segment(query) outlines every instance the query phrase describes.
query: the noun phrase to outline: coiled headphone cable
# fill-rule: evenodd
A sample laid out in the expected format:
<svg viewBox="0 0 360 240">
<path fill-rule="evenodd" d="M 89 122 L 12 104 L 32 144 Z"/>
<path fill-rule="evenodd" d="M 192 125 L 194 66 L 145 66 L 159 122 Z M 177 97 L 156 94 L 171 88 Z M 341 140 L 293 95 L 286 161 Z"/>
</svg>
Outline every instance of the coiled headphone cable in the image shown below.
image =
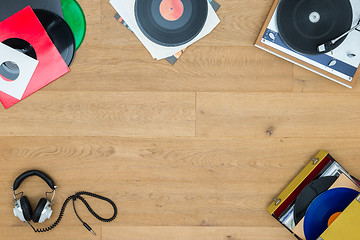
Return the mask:
<svg viewBox="0 0 360 240">
<path fill-rule="evenodd" d="M 35 232 L 47 232 L 55 228 L 60 222 L 61 221 L 65 211 L 66 207 L 70 200 L 74 201 L 73 202 L 73 205 L 74 211 L 79 220 L 81 221 L 84 227 L 88 230 L 94 235 L 96 235 L 96 234 L 89 225 L 80 218 L 76 210 L 75 203 L 76 200 L 78 199 L 82 201 L 92 215 L 100 221 L 105 222 L 109 222 L 113 221 L 116 217 L 118 212 L 116 204 L 110 199 L 99 195 L 98 194 L 82 191 L 81 192 L 77 192 L 77 193 L 68 197 L 64 202 L 60 212 L 59 216 L 55 222 L 50 226 L 46 228 L 36 229 L 28 222 L 28 223 L 32 228 Z M 81 195 L 84 195 L 100 199 L 109 203 L 112 205 L 114 212 L 113 216 L 109 218 L 104 218 L 100 216 L 92 209 L 88 203 Z"/>
</svg>

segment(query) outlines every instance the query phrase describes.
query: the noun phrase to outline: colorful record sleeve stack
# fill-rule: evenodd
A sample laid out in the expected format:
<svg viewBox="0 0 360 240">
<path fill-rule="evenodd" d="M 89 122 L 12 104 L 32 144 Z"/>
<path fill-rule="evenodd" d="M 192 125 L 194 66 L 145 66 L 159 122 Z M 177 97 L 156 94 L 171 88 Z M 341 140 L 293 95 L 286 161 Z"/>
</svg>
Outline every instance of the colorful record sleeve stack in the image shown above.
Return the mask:
<svg viewBox="0 0 360 240">
<path fill-rule="evenodd" d="M 19 102 L 70 71 L 69 67 L 74 60 L 75 52 L 80 46 L 85 36 L 86 26 L 86 22 L 84 14 L 79 4 L 74 0 L 0 0 L 0 100 L 4 107 L 8 108 Z"/>
<path fill-rule="evenodd" d="M 360 182 L 348 172 L 328 153 L 324 151 L 320 151 L 291 182 L 278 196 L 274 198 L 267 210 L 271 215 L 292 233 L 297 239 L 304 240 L 321 240 L 358 239 L 360 232 L 358 225 L 360 217 Z"/>
<path fill-rule="evenodd" d="M 169 63 L 174 64 L 183 53 L 188 46 L 209 34 L 220 22 L 219 18 L 217 17 L 216 12 L 221 6 L 214 0 L 199 0 L 197 1 L 191 0 L 132 0 L 128 1 L 124 0 L 110 0 L 110 2 L 117 12 L 115 18 L 136 35 L 154 58 L 158 60 L 162 59 L 166 59 Z"/>
</svg>

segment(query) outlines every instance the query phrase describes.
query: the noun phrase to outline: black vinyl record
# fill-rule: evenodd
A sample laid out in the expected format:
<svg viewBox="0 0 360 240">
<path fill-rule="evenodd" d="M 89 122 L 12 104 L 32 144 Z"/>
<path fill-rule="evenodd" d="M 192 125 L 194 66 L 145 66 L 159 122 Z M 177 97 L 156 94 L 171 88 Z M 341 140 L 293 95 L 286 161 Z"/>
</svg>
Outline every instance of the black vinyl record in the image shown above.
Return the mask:
<svg viewBox="0 0 360 240">
<path fill-rule="evenodd" d="M 29 6 L 33 9 L 41 9 L 50 11 L 60 16 L 61 17 L 63 17 L 63 14 L 62 9 L 61 0 L 0 0 L 0 21 L 2 21 L 23 9 L 28 6 Z"/>
<path fill-rule="evenodd" d="M 312 201 L 319 195 L 329 189 L 331 185 L 335 182 L 338 177 L 332 176 L 327 176 L 329 177 L 324 177 L 314 180 L 303 189 L 298 196 L 295 202 L 294 211 L 294 218 L 295 224 L 298 224 L 303 217 L 304 217 L 307 210 Z"/>
<path fill-rule="evenodd" d="M 278 6 L 277 13 L 277 23 L 280 35 L 282 39 L 291 49 L 304 54 L 310 54 L 312 55 L 319 54 L 317 47 L 340 36 L 346 32 L 351 28 L 353 17 L 353 13 L 350 1 L 348 0 L 281 0 Z M 337 47 L 345 40 L 346 36 L 345 36 L 334 44 L 328 51 L 335 49 Z"/>
<path fill-rule="evenodd" d="M 34 11 L 36 15 L 51 39 L 57 49 L 68 66 L 70 66 L 73 60 L 75 53 L 75 41 L 74 36 L 71 29 L 67 23 L 60 17 L 54 13 L 46 10 L 35 9 Z"/>
<path fill-rule="evenodd" d="M 6 40 L 2 43 L 25 54 L 28 56 L 34 58 L 32 59 L 37 59 L 37 56 L 35 51 L 33 47 L 26 41 L 22 39 L 16 38 L 11 38 Z"/>
<path fill-rule="evenodd" d="M 137 23 L 140 29 L 146 37 L 157 44 L 170 47 L 171 46 L 178 46 L 187 43 L 195 38 L 201 31 L 207 19 L 208 13 L 208 0 L 136 0 L 135 5 L 135 15 Z"/>
</svg>

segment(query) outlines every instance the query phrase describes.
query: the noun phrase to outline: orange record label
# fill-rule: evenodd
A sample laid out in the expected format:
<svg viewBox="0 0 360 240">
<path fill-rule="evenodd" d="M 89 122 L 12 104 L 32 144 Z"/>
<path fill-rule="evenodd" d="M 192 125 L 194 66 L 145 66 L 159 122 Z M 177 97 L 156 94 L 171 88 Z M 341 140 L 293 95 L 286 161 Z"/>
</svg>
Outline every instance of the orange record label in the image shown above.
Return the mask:
<svg viewBox="0 0 360 240">
<path fill-rule="evenodd" d="M 169 21 L 175 21 L 179 19 L 183 14 L 184 10 L 184 8 L 183 4 L 181 0 L 162 0 L 162 2 L 160 4 L 160 12 L 163 18 Z"/>
</svg>

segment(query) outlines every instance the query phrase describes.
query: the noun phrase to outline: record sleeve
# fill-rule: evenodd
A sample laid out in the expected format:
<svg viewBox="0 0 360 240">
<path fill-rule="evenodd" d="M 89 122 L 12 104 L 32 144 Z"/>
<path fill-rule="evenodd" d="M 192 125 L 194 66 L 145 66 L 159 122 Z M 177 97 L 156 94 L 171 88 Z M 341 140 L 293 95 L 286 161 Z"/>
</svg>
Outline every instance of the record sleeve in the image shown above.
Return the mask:
<svg viewBox="0 0 360 240">
<path fill-rule="evenodd" d="M 21 69 L 22 71 L 17 72 L 16 76 L 12 79 L 13 78 L 7 78 L 4 73 L 0 71 L 0 91 L 1 91 L 17 99 L 21 99 L 25 91 L 38 64 L 38 61 L 12 48 L 11 48 L 4 44 L 0 42 L 0 63 L 9 63 L 16 64 L 17 69 Z M 0 70 L 4 70 L 1 68 Z"/>
<path fill-rule="evenodd" d="M 3 92 L 0 92 L 0 100 L 6 109 L 27 97 L 58 78 L 70 71 L 68 67 L 61 56 L 33 11 L 30 7 L 26 7 L 26 8 L 13 15 L 0 23 L 0 42 L 10 39 L 21 39 L 29 43 L 34 49 L 36 53 L 36 57 L 39 62 L 33 75 L 25 91 L 21 100 L 15 98 Z"/>
</svg>

